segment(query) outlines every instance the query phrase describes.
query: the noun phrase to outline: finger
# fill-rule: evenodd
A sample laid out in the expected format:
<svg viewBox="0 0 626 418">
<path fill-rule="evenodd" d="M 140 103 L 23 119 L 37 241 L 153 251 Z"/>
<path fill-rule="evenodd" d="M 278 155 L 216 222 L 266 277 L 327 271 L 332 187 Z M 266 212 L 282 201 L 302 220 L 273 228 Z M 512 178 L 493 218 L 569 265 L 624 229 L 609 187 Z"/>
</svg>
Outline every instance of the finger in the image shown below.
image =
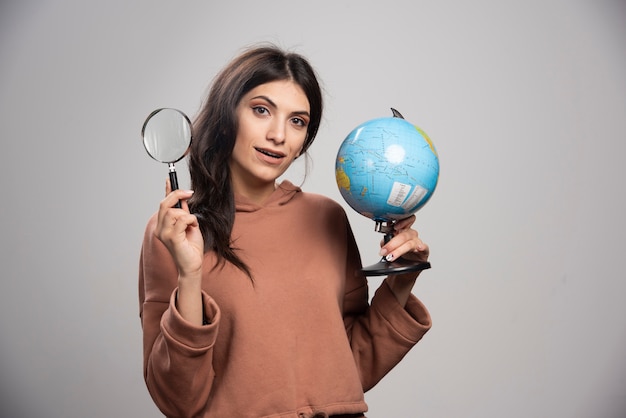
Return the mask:
<svg viewBox="0 0 626 418">
<path fill-rule="evenodd" d="M 407 253 L 415 251 L 419 248 L 417 243 L 413 243 L 412 241 L 407 241 L 409 242 L 404 242 L 399 245 L 394 246 L 390 247 L 384 247 L 381 251 L 381 255 L 384 256 L 387 261 L 391 261 L 396 259 Z"/>
<path fill-rule="evenodd" d="M 411 227 L 414 223 L 416 219 L 415 215 L 414 215 L 409 216 L 409 217 L 396 222 L 394 225 L 394 230 L 399 232 L 400 231 L 411 228 Z"/>
<path fill-rule="evenodd" d="M 396 259 L 407 253 L 424 251 L 427 247 L 419 237 L 418 232 L 412 229 L 408 229 L 403 231 L 395 236 L 381 248 L 380 255 L 385 257 L 389 261 Z"/>
<path fill-rule="evenodd" d="M 181 210 L 184 212 L 189 212 L 188 208 L 185 201 L 193 195 L 193 191 L 187 190 L 180 190 L 180 189 L 169 193 L 160 203 L 157 217 L 158 223 L 162 225 L 166 223 L 166 217 L 171 210 L 177 211 L 182 209 L 174 208 L 176 204 L 180 201 L 185 202 L 184 209 Z"/>
<path fill-rule="evenodd" d="M 185 201 L 193 195 L 193 191 L 189 190 L 179 189 L 172 191 L 162 200 L 160 204 L 161 208 L 171 208 L 175 206 L 179 201 Z"/>
<path fill-rule="evenodd" d="M 189 237 L 198 233 L 193 231 L 198 229 L 197 220 L 194 215 L 188 213 L 177 209 L 175 210 L 170 210 L 162 223 L 155 229 L 155 234 L 167 247 L 172 255 L 177 259 L 184 256 L 189 246 L 190 242 Z"/>
<path fill-rule="evenodd" d="M 176 216 L 172 216 L 170 220 L 170 224 L 172 228 L 175 233 L 184 233 L 189 227 L 193 227 L 198 226 L 198 222 L 196 217 L 192 214 L 185 212 L 180 212 Z"/>
<path fill-rule="evenodd" d="M 169 195 L 171 191 L 171 184 L 169 179 L 166 179 L 165 186 L 165 199 L 162 200 L 159 205 L 158 220 L 159 224 L 162 224 L 166 215 L 166 211 L 167 209 L 172 207 L 174 205 L 169 205 L 166 201 L 166 200 Z"/>
<path fill-rule="evenodd" d="M 167 211 L 157 228 L 158 230 L 158 235 L 165 240 L 175 239 L 177 240 L 184 239 L 186 232 L 189 228 L 198 227 L 198 222 L 196 216 L 183 210 L 177 209 L 172 209 Z"/>
<path fill-rule="evenodd" d="M 399 246 L 404 242 L 418 237 L 418 233 L 413 229 L 404 229 L 406 230 L 397 231 L 391 238 L 388 242 L 381 241 L 381 250 L 385 250 L 386 252 L 390 252 Z"/>
<path fill-rule="evenodd" d="M 181 203 L 181 207 L 184 211 L 189 212 L 190 212 L 188 203 L 187 200 L 189 199 L 183 199 L 179 200 Z"/>
<path fill-rule="evenodd" d="M 429 254 L 429 248 L 426 244 L 419 242 L 421 243 L 413 245 L 409 243 L 405 243 L 386 254 L 384 256 L 387 261 L 392 261 L 397 259 L 401 257 L 405 257 L 414 260 L 418 260 L 427 261 Z"/>
</svg>

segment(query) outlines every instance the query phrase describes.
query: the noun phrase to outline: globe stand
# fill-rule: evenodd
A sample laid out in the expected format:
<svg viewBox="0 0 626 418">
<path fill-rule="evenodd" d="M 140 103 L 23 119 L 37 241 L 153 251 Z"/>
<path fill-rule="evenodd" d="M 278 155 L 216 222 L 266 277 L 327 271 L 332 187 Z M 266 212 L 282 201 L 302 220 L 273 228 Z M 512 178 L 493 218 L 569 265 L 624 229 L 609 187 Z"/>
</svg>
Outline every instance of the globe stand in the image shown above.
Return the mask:
<svg viewBox="0 0 626 418">
<path fill-rule="evenodd" d="M 378 263 L 362 268 L 362 272 L 367 276 L 378 276 L 398 274 L 409 272 L 419 271 L 431 268 L 430 262 L 417 262 L 408 260 L 401 257 L 392 261 L 387 261 L 384 256 Z M 394 221 L 389 222 L 385 221 L 376 221 L 375 228 L 375 232 L 380 232 L 385 234 L 384 241 L 386 243 L 393 238 L 393 229 Z"/>
</svg>

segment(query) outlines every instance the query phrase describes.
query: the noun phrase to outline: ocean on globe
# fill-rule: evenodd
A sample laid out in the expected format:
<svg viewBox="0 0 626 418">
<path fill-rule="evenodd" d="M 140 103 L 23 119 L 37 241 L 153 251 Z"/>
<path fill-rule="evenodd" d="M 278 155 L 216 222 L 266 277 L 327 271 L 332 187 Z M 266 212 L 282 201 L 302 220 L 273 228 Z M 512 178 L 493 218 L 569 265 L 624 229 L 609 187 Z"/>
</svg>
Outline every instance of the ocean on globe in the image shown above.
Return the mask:
<svg viewBox="0 0 626 418">
<path fill-rule="evenodd" d="M 337 184 L 343 198 L 357 213 L 379 222 L 388 222 L 405 218 L 419 210 L 431 197 L 437 185 L 439 174 L 439 162 L 436 150 L 426 133 L 403 118 L 397 117 L 385 117 L 367 121 L 358 126 L 345 138 L 338 151 L 335 170 Z"/>
</svg>

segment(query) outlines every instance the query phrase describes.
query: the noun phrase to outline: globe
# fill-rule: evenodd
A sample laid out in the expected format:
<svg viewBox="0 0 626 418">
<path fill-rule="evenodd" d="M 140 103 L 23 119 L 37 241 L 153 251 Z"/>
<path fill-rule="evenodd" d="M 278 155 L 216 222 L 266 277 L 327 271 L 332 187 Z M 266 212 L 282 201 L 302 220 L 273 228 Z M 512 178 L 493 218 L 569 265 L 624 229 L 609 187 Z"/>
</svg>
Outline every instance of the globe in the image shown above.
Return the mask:
<svg viewBox="0 0 626 418">
<path fill-rule="evenodd" d="M 439 160 L 434 145 L 424 131 L 404 119 L 400 113 L 393 109 L 394 117 L 383 117 L 364 122 L 351 131 L 341 144 L 337 154 L 335 170 L 337 185 L 342 196 L 352 209 L 376 222 L 376 230 L 387 234 L 385 240 L 391 239 L 394 222 L 412 215 L 427 203 L 433 194 L 437 185 L 439 176 Z M 386 266 L 377 266 L 375 272 L 383 268 L 387 274 Z"/>
<path fill-rule="evenodd" d="M 402 118 L 396 117 L 383 117 L 362 123 L 349 133 L 341 145 L 337 155 L 335 171 L 337 184 L 342 197 L 357 212 L 376 221 L 386 222 L 406 218 L 421 208 L 432 196 L 437 184 L 439 175 L 439 163 L 437 153 L 432 142 L 424 131 Z"/>
</svg>

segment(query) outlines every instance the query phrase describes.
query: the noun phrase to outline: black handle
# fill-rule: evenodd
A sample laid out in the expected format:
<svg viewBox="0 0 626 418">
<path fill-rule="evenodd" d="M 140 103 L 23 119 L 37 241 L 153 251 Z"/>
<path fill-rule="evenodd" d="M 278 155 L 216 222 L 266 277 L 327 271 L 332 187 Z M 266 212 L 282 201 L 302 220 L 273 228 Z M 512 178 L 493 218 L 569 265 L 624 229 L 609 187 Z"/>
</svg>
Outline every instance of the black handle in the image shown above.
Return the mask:
<svg viewBox="0 0 626 418">
<path fill-rule="evenodd" d="M 178 183 L 177 176 L 174 165 L 175 164 L 171 163 L 169 165 L 169 175 L 171 190 L 173 191 L 178 189 Z M 182 207 L 180 200 L 175 204 L 176 205 L 173 207 L 181 209 Z"/>
</svg>

